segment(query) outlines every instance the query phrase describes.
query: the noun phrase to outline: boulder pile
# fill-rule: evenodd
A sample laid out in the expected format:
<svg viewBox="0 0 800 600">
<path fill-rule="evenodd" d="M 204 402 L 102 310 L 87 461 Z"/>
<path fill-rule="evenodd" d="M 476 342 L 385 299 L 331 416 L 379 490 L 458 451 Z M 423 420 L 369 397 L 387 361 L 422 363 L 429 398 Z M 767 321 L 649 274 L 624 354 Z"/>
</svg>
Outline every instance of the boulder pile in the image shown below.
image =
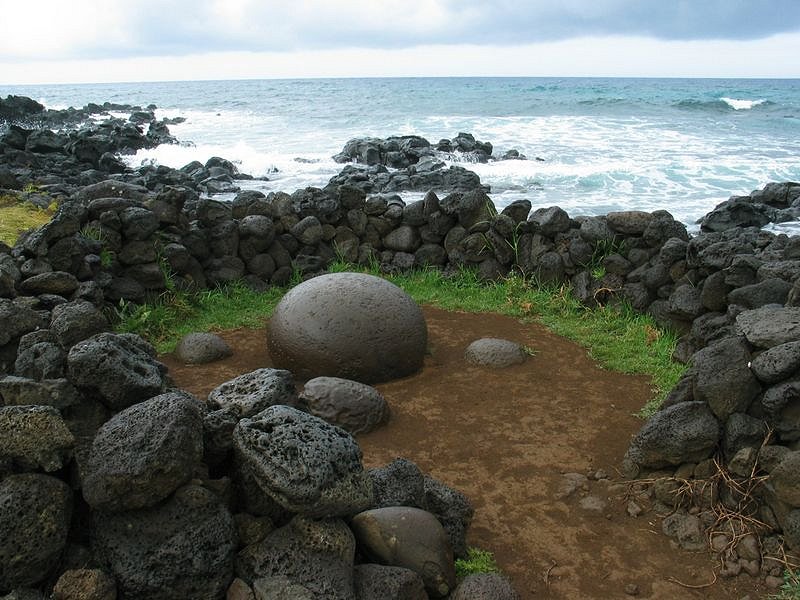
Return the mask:
<svg viewBox="0 0 800 600">
<path fill-rule="evenodd" d="M 352 597 L 353 590 L 425 590 L 432 598 L 449 592 L 453 581 L 439 553 L 442 571 L 416 579 L 408 571 L 363 565 L 365 558 L 386 556 L 379 541 L 396 527 L 391 518 L 428 520 L 414 511 L 373 511 L 402 505 L 436 514 L 456 557 L 465 553 L 463 535 L 472 512 L 465 498 L 403 461 L 365 473 L 351 434 L 305 411 L 338 419 L 327 399 L 336 395 L 336 382 L 322 382 L 298 397 L 289 371 L 262 370 L 234 379 L 202 402 L 173 387 L 150 345 L 136 336 L 110 333 L 108 306 L 140 302 L 169 288 L 201 289 L 240 280 L 257 289 L 319 274 L 335 257 L 392 271 L 424 266 L 451 269 L 468 265 L 489 281 L 516 271 L 543 283 L 568 284 L 583 303 L 592 306 L 622 299 L 682 335 L 674 357 L 691 367 L 660 410 L 633 439 L 623 465 L 628 476 L 668 472 L 685 480 L 700 480 L 722 467 L 731 477 L 760 482 L 747 512 L 781 533 L 789 548 L 800 549 L 800 240 L 760 229 L 766 223 L 796 216 L 800 184 L 785 181 L 723 203 L 703 219 L 700 233 L 693 236 L 666 211 L 630 211 L 572 217 L 558 207 L 533 208 L 521 200 L 498 211 L 475 175 L 434 180 L 412 179 L 439 160 L 435 152 L 491 152 L 491 148 L 463 134 L 434 150 L 422 137 L 348 142 L 342 160 L 357 160 L 326 186 L 283 193 L 240 192 L 232 202 L 220 202 L 203 194 L 233 189 L 236 167 L 219 157 L 182 168 L 106 168 L 125 146 L 127 126 L 113 132 L 107 151 L 82 154 L 77 132 L 46 134 L 18 123 L 45 123 L 37 105 L 13 97 L 0 103 L 0 118 L 10 122 L 0 142 L 0 186 L 18 190 L 34 180 L 61 203 L 50 224 L 22 236 L 13 248 L 0 244 L 0 531 L 0 592 L 30 587 L 117 586 L 123 597 L 220 597 L 238 574 L 237 588 L 265 598 L 276 589 L 323 598 Z M 339 423 L 353 430 L 372 426 L 386 417 L 380 400 L 365 394 L 354 413 Z M 396 190 L 430 185 L 423 200 L 406 203 L 397 195 L 384 192 L 387 165 Z M 730 508 L 742 509 L 734 487 L 721 485 L 712 493 Z M 699 515 L 671 529 L 674 535 L 703 523 Z"/>
</svg>

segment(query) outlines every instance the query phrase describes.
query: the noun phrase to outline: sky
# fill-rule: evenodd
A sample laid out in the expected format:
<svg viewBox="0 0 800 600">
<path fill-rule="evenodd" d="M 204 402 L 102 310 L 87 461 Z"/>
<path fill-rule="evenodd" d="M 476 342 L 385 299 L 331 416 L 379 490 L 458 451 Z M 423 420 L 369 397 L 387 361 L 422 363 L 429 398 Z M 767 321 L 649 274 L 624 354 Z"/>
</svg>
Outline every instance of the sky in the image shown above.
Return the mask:
<svg viewBox="0 0 800 600">
<path fill-rule="evenodd" d="M 800 77 L 800 0 L 192 0 L 0 0 L 0 84 L 64 83 L 259 78 L 414 76 L 517 76 Z"/>
</svg>

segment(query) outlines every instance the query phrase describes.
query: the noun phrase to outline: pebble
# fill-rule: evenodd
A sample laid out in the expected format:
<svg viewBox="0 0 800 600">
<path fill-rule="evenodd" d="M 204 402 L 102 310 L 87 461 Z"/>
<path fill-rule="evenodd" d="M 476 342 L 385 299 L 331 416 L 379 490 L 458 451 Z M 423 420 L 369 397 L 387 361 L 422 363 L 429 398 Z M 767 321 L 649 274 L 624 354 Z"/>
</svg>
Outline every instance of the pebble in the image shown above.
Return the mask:
<svg viewBox="0 0 800 600">
<path fill-rule="evenodd" d="M 640 592 L 638 585 L 634 584 L 627 584 L 624 589 L 625 593 L 630 596 L 638 596 Z"/>
<path fill-rule="evenodd" d="M 783 585 L 784 581 L 782 577 L 778 577 L 771 575 L 765 578 L 765 585 L 770 589 L 774 590 L 779 589 Z"/>
<path fill-rule="evenodd" d="M 641 507 L 634 501 L 630 500 L 627 506 L 627 512 L 630 517 L 637 517 L 641 515 L 643 511 Z"/>
</svg>

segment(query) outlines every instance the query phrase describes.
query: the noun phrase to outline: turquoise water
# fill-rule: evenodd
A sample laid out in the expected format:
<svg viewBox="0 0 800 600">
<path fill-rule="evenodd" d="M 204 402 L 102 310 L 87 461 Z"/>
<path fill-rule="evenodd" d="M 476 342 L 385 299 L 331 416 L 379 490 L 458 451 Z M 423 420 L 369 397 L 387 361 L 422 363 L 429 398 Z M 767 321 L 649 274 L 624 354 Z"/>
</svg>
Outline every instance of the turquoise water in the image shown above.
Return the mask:
<svg viewBox="0 0 800 600">
<path fill-rule="evenodd" d="M 242 171 L 258 176 L 267 175 L 271 181 L 252 184 L 262 189 L 291 191 L 309 185 L 321 186 L 341 168 L 330 159 L 351 137 L 419 134 L 433 141 L 465 131 L 494 144 L 497 156 L 512 148 L 540 161 L 504 161 L 471 166 L 492 189 L 492 198 L 499 207 L 519 198 L 529 198 L 535 207 L 560 205 L 573 214 L 599 214 L 618 209 L 666 209 L 689 225 L 731 194 L 744 194 L 773 180 L 800 180 L 800 80 L 614 79 L 582 78 L 411 78 L 377 79 L 264 80 L 0 87 L 0 94 L 25 94 L 55 108 L 107 101 L 159 106 L 158 116 L 184 116 L 188 121 L 170 128 L 186 144 L 141 152 L 129 160 L 134 165 L 148 160 L 176 167 L 216 155 L 234 160 Z"/>
</svg>

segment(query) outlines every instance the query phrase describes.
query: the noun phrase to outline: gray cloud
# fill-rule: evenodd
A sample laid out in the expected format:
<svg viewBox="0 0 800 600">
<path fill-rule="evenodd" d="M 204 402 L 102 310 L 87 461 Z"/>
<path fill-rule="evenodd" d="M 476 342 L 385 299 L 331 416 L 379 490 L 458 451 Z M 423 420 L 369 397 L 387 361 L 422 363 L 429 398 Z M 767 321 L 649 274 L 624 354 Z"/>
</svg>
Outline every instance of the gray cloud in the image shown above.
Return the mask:
<svg viewBox="0 0 800 600">
<path fill-rule="evenodd" d="M 177 55 L 219 51 L 286 51 L 346 48 L 402 48 L 425 44 L 454 44 L 463 43 L 508 45 L 560 40 L 583 36 L 631 35 L 670 40 L 750 40 L 800 30 L 800 1 L 796 0 L 546 0 L 417 0 L 411 3 L 394 0 L 351 0 L 339 2 L 331 0 L 171 0 L 129 0 L 124 3 L 107 3 L 103 10 L 121 11 L 118 29 L 64 49 L 66 54 L 81 58 Z"/>
</svg>

